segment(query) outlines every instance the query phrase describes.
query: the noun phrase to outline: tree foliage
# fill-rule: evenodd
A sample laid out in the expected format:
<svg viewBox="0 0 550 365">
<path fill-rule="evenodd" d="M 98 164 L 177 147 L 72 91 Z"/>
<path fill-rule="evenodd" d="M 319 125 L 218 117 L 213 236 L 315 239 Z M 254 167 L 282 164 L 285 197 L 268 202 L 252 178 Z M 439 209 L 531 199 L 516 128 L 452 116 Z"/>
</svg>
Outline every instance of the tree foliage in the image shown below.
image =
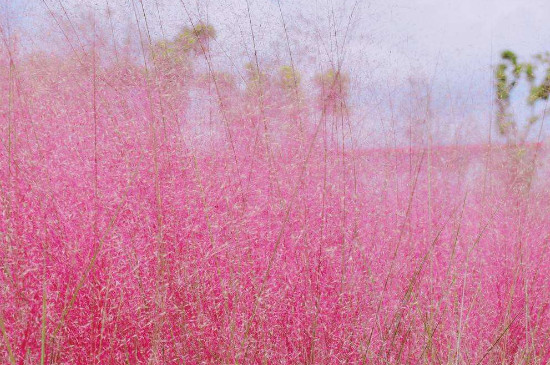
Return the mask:
<svg viewBox="0 0 550 365">
<path fill-rule="evenodd" d="M 209 48 L 209 42 L 216 38 L 216 30 L 211 24 L 200 22 L 191 28 L 186 26 L 171 40 L 160 40 L 153 45 L 153 58 L 156 59 L 168 60 L 180 64 L 188 62 L 191 53 L 198 54 L 207 51 Z"/>
<path fill-rule="evenodd" d="M 322 73 L 316 75 L 315 81 L 320 90 L 320 101 L 326 112 L 330 114 L 344 112 L 347 108 L 346 104 L 349 94 L 349 76 L 340 70 L 330 68 L 330 69 Z"/>
<path fill-rule="evenodd" d="M 531 127 L 539 121 L 540 117 L 537 113 L 537 104 L 544 100 L 548 100 L 550 93 L 550 54 L 548 53 L 535 55 L 532 62 L 519 62 L 518 57 L 515 53 L 509 50 L 506 50 L 501 53 L 501 62 L 495 67 L 495 81 L 497 112 L 497 125 L 499 133 L 506 138 L 508 142 L 516 144 L 525 142 L 528 137 Z M 518 86 L 523 79 L 528 84 L 529 94 L 526 100 L 526 105 L 530 108 L 531 112 L 527 120 L 520 126 L 515 115 L 511 109 L 512 93 Z M 540 73 L 544 71 L 544 75 L 541 77 Z"/>
</svg>

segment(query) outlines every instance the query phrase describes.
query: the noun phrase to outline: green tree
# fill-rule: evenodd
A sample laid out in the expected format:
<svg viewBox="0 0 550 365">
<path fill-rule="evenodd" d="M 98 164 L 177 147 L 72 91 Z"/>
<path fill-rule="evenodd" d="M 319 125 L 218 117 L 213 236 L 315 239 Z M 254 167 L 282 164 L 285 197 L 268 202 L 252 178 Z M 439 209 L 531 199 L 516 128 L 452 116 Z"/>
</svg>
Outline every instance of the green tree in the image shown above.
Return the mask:
<svg viewBox="0 0 550 365">
<path fill-rule="evenodd" d="M 279 82 L 283 89 L 289 91 L 293 91 L 298 89 L 300 85 L 301 79 L 300 74 L 291 66 L 285 65 L 280 67 L 279 72 Z"/>
<path fill-rule="evenodd" d="M 267 87 L 270 83 L 268 75 L 264 72 L 258 69 L 257 64 L 250 62 L 245 64 L 246 78 L 246 92 L 250 95 L 258 96 L 259 95 L 266 92 Z"/>
<path fill-rule="evenodd" d="M 216 32 L 213 26 L 206 23 L 200 22 L 193 27 L 194 28 L 184 27 L 183 29 L 177 36 L 175 42 L 180 46 L 182 50 L 186 52 L 193 51 L 197 53 L 200 53 L 209 49 L 210 41 L 216 38 Z"/>
<path fill-rule="evenodd" d="M 206 23 L 200 22 L 191 28 L 186 26 L 177 34 L 173 40 L 161 40 L 155 43 L 152 50 L 154 59 L 158 60 L 167 61 L 171 63 L 180 65 L 190 63 L 191 53 L 198 54 L 208 51 L 211 40 L 216 39 L 216 32 L 214 27 Z"/>
<path fill-rule="evenodd" d="M 319 95 L 321 107 L 329 114 L 338 114 L 347 111 L 347 101 L 349 94 L 349 76 L 341 71 L 331 68 L 325 72 L 316 75 L 315 81 L 320 90 L 320 94 Z"/>
<path fill-rule="evenodd" d="M 508 143 L 515 144 L 523 144 L 528 137 L 531 127 L 539 121 L 540 116 L 537 112 L 537 104 L 542 101 L 548 99 L 550 92 L 550 54 L 540 54 L 533 57 L 533 62 L 520 63 L 515 53 L 509 50 L 506 50 L 501 53 L 501 62 L 495 67 L 495 86 L 497 111 L 496 120 L 499 133 L 507 139 Z M 511 109 L 511 97 L 512 93 L 523 79 L 528 83 L 529 94 L 526 99 L 526 103 L 531 112 L 529 117 L 524 123 L 518 124 L 517 118 Z M 537 71 L 543 68 L 545 74 L 542 78 L 537 76 Z"/>
<path fill-rule="evenodd" d="M 531 129 L 541 119 L 541 109 L 536 106 L 549 99 L 550 93 L 550 53 L 534 55 L 531 62 L 519 62 L 517 55 L 508 49 L 501 53 L 501 62 L 495 67 L 495 85 L 497 110 L 496 120 L 499 133 L 506 138 L 507 142 L 512 148 L 508 149 L 509 154 L 508 177 L 514 192 L 527 192 L 536 169 L 532 150 L 525 145 Z M 528 94 L 525 99 L 525 105 L 530 109 L 530 114 L 527 119 L 518 124 L 518 116 L 512 111 L 511 102 L 513 92 L 518 90 L 521 81 L 526 82 L 528 89 Z"/>
</svg>

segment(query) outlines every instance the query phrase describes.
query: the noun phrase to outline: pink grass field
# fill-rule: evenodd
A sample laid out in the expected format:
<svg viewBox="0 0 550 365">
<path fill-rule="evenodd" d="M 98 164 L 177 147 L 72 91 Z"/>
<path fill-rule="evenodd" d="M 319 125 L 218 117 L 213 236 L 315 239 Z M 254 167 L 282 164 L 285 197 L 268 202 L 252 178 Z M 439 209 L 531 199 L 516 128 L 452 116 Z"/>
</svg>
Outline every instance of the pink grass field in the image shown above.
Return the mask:
<svg viewBox="0 0 550 365">
<path fill-rule="evenodd" d="M 2 50 L 0 64 L 0 364 L 537 364 L 550 363 L 550 201 L 548 153 L 545 143 L 524 145 L 521 160 L 516 149 L 499 144 L 410 145 L 394 148 L 370 148 L 354 142 L 345 112 L 330 110 L 309 91 L 294 96 L 266 82 L 258 95 L 208 74 L 161 64 L 144 66 L 127 59 L 102 65 L 91 53 L 63 57 L 45 53 L 19 56 Z M 524 167 L 522 161 L 534 161 L 534 171 Z"/>
</svg>

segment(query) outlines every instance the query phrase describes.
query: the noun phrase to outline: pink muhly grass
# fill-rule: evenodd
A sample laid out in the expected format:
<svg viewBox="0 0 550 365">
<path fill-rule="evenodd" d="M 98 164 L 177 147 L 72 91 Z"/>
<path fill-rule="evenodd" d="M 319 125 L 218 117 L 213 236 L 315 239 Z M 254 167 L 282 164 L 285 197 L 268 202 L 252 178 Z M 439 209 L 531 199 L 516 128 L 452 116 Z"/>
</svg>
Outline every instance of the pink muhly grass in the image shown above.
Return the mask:
<svg viewBox="0 0 550 365">
<path fill-rule="evenodd" d="M 146 67 L 130 57 L 104 65 L 94 52 L 72 54 L 1 54 L 0 153 L 0 361 L 7 364 L 266 363 L 517 363 L 544 364 L 550 360 L 550 256 L 549 252 L 550 200 L 548 166 L 541 164 L 526 181 L 511 165 L 509 150 L 493 145 L 468 145 L 367 149 L 350 143 L 349 116 L 335 77 L 325 98 L 305 89 L 296 94 L 270 79 L 243 90 L 232 78 L 209 68 L 183 67 L 160 57 Z M 544 145 L 527 145 L 540 163 L 549 157 Z M 205 67 L 207 50 L 194 62 Z"/>
</svg>

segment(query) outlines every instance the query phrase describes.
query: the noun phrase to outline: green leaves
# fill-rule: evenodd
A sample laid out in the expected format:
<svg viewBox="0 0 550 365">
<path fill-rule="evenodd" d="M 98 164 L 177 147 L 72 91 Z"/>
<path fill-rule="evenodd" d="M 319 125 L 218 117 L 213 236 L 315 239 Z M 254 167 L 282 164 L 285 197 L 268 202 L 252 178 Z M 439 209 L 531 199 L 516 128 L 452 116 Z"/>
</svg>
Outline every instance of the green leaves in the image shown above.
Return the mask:
<svg viewBox="0 0 550 365">
<path fill-rule="evenodd" d="M 206 23 L 200 22 L 193 27 L 194 28 L 184 27 L 183 29 L 177 36 L 175 42 L 181 46 L 184 51 L 188 51 L 193 50 L 198 53 L 202 48 L 207 47 L 208 42 L 212 39 L 216 39 L 216 32 L 213 26 Z"/>
<path fill-rule="evenodd" d="M 525 66 L 525 73 L 529 82 L 531 82 L 535 80 L 535 67 L 534 65 L 530 63 L 526 63 Z"/>
<path fill-rule="evenodd" d="M 540 118 L 534 114 L 537 102 L 548 99 L 550 95 L 550 53 L 538 54 L 533 57 L 534 62 L 528 62 L 524 63 L 518 62 L 518 56 L 510 50 L 504 50 L 501 54 L 501 62 L 495 68 L 495 85 L 497 109 L 497 124 L 499 133 L 509 139 L 520 139 L 524 140 L 527 136 L 530 127 L 537 122 Z M 514 114 L 509 111 L 511 94 L 514 89 L 523 78 L 524 75 L 529 87 L 529 94 L 526 100 L 527 105 L 531 107 L 532 114 L 526 121 L 522 137 L 518 137 L 518 130 L 514 116 Z M 542 67 L 546 68 L 546 76 L 537 84 L 537 67 Z"/>
<path fill-rule="evenodd" d="M 189 57 L 191 52 L 199 53 L 207 50 L 208 48 L 209 41 L 216 38 L 216 32 L 213 26 L 207 23 L 199 22 L 193 28 L 185 27 L 176 36 L 173 40 L 161 40 L 156 42 L 153 46 L 153 58 L 159 59 L 158 58 L 172 61 L 181 64 L 189 61 Z"/>
<path fill-rule="evenodd" d="M 513 52 L 509 50 L 504 50 L 501 54 L 501 58 L 504 60 L 508 60 L 514 64 L 515 66 L 517 63 L 517 55 Z"/>
<path fill-rule="evenodd" d="M 298 72 L 291 66 L 286 65 L 279 68 L 279 76 L 280 82 L 283 87 L 288 90 L 292 90 L 296 88 L 300 85 L 301 78 Z"/>
</svg>

